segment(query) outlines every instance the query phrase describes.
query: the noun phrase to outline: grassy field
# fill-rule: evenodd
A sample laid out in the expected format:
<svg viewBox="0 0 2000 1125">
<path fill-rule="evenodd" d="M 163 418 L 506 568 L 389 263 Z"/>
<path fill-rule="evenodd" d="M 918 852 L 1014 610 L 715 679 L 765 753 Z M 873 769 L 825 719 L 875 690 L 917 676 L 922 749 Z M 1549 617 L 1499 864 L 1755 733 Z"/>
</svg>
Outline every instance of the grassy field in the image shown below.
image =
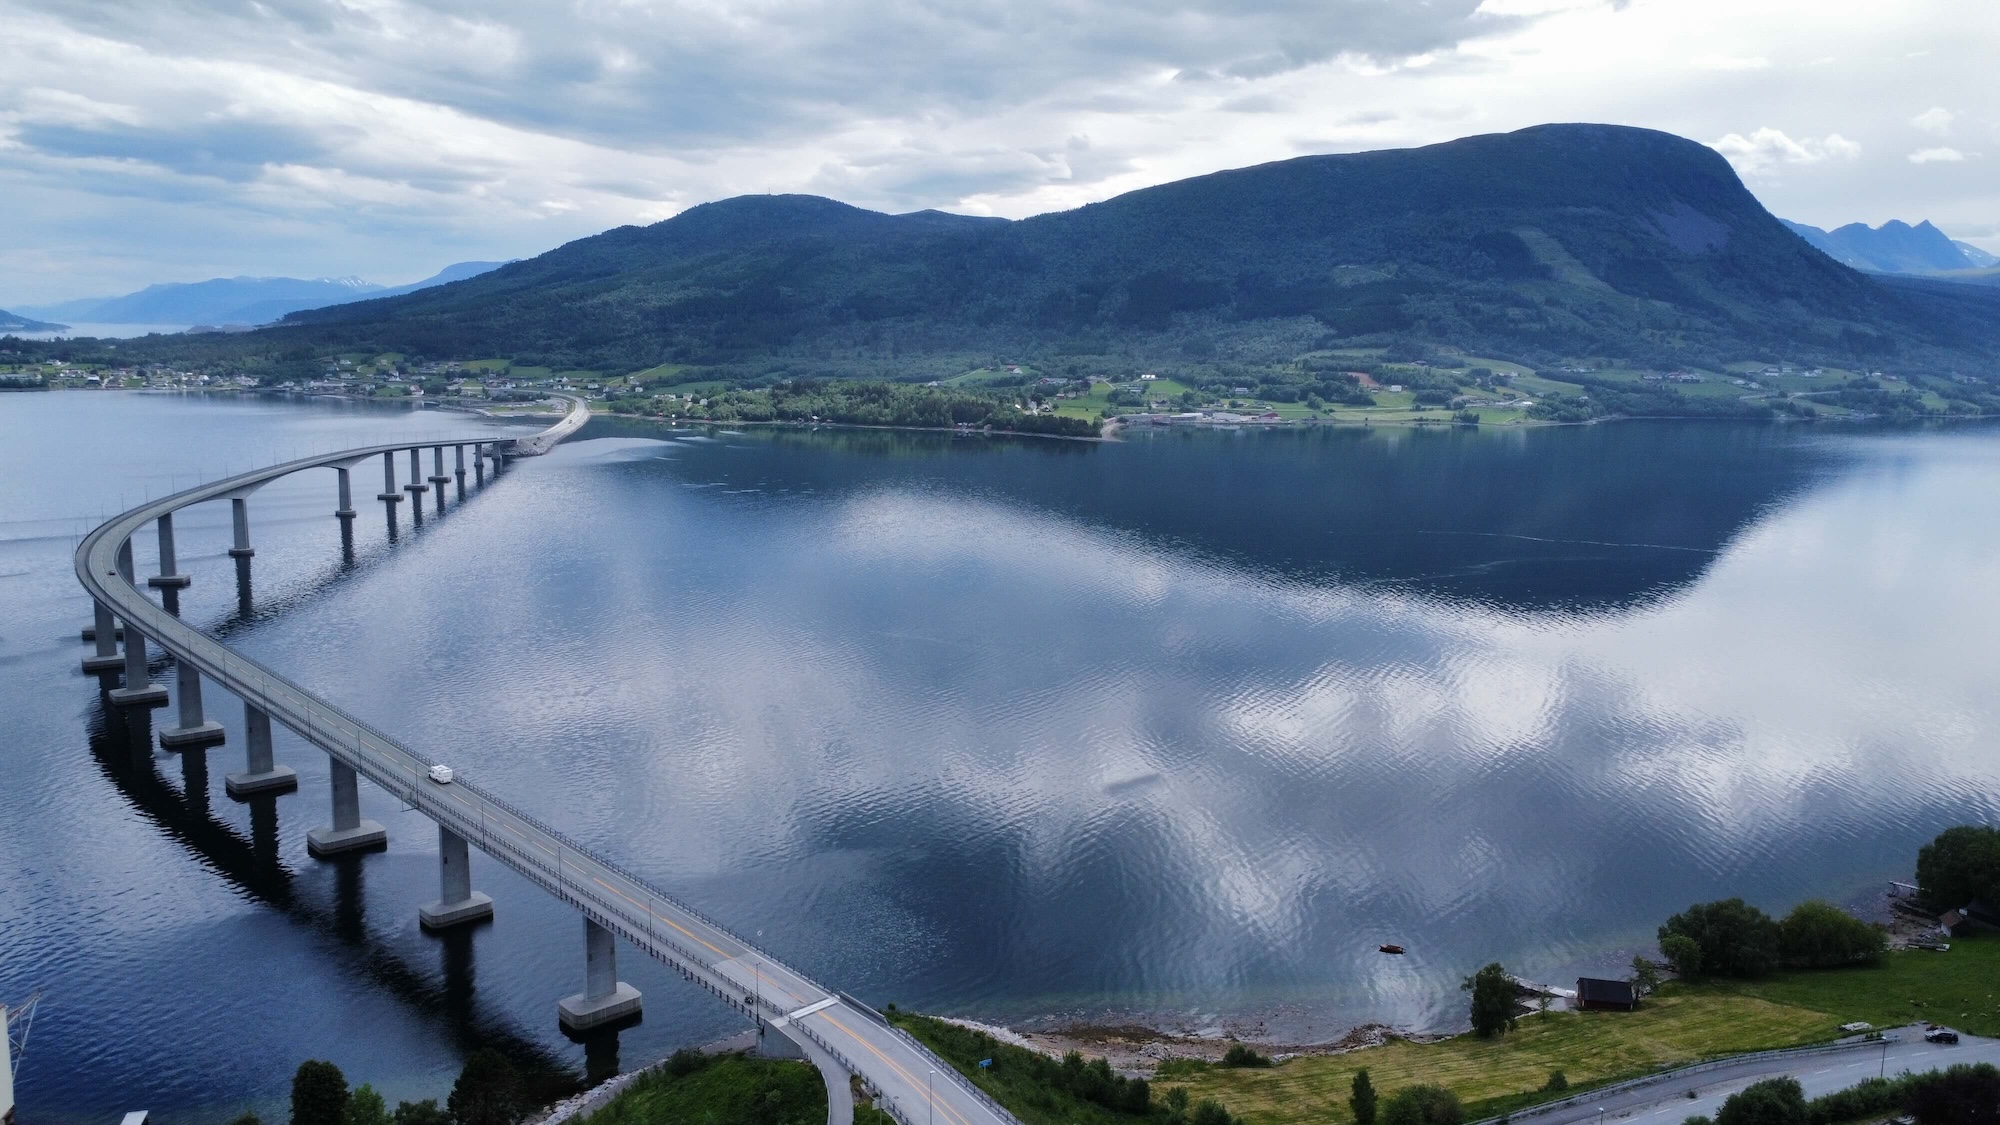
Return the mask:
<svg viewBox="0 0 2000 1125">
<path fill-rule="evenodd" d="M 1432 1044 L 1396 1043 L 1337 1056 L 1295 1058 L 1268 1070 L 1203 1069 L 1184 1078 L 1157 1080 L 1156 1094 L 1177 1083 L 1186 1085 L 1194 1097 L 1217 1097 L 1252 1125 L 1335 1124 L 1352 1120 L 1345 1104 L 1354 1072 L 1366 1065 L 1377 1089 L 1385 1093 L 1422 1081 L 1440 1082 L 1460 1095 L 1471 1119 L 1509 1111 L 1552 1096 L 1537 1093 L 1553 1069 L 1562 1069 L 1573 1088 L 1601 1084 L 1716 1055 L 1796 1045 L 1833 1038 L 1842 1023 L 1859 1020 L 1887 1028 L 1927 1019 L 1979 1034 L 2000 1034 L 2000 940 L 1954 941 L 1951 952 L 1894 951 L 1878 967 L 1775 975 L 1762 981 L 1669 985 L 1634 1013 L 1552 1013 L 1526 1017 L 1517 1031 L 1490 1041 L 1467 1035 Z"/>
<path fill-rule="evenodd" d="M 582 1120 L 589 1125 L 819 1125 L 827 1119 L 827 1104 L 824 1083 L 810 1063 L 761 1059 L 738 1055 L 723 1055 L 691 1073 L 676 1074 L 673 1066 L 657 1069 L 637 1079 L 602 1108 Z M 855 1125 L 892 1125 L 888 1115 L 863 1105 L 856 1110 Z"/>
<path fill-rule="evenodd" d="M 1990 937 L 1974 940 L 1953 939 L 1950 952 L 1904 951 L 1891 953 L 1880 968 L 1821 973 L 1782 974 L 1765 981 L 1704 985 L 1702 991 L 1755 997 L 1825 1013 L 1837 1023 L 1861 1020 L 1887 1027 L 1925 1019 L 1986 1036 L 2000 1035 L 2000 939 Z"/>
<path fill-rule="evenodd" d="M 1471 1120 L 1531 1103 L 1553 1069 L 1563 1069 L 1573 1087 L 1599 1083 L 1713 1055 L 1804 1043 L 1831 1037 L 1835 1025 L 1822 1013 L 1747 996 L 1658 996 L 1634 1013 L 1551 1013 L 1526 1017 L 1517 1031 L 1490 1041 L 1467 1035 L 1432 1044 L 1396 1043 L 1339 1056 L 1298 1058 L 1265 1070 L 1212 1068 L 1184 1079 L 1193 1097 L 1216 1097 L 1251 1125 L 1351 1122 L 1346 1102 L 1354 1073 L 1365 1065 L 1382 1095 L 1419 1082 L 1436 1082 L 1451 1088 L 1465 1103 Z M 1175 1083 L 1163 1078 L 1156 1083 L 1161 1093 Z"/>
</svg>

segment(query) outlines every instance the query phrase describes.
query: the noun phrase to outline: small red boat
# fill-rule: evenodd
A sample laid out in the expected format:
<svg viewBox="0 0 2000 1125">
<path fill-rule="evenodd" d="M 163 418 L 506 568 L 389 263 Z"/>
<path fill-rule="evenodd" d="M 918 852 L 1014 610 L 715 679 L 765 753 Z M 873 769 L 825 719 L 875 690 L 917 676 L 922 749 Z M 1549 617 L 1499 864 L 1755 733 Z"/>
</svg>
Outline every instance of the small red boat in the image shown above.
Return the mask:
<svg viewBox="0 0 2000 1125">
<path fill-rule="evenodd" d="M 1403 946 L 1392 944 L 1383 944 L 1378 947 L 1379 952 L 1386 954 L 1401 955 L 1405 953 Z"/>
</svg>

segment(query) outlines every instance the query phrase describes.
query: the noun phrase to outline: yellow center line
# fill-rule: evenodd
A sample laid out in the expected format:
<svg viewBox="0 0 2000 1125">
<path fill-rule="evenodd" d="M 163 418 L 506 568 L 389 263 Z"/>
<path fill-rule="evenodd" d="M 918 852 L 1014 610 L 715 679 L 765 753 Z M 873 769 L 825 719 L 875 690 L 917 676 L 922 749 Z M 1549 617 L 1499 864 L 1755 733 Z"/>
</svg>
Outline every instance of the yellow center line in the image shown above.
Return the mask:
<svg viewBox="0 0 2000 1125">
<path fill-rule="evenodd" d="M 649 914 L 713 951 L 720 956 L 730 957 L 726 952 L 670 919 L 653 911 L 644 904 L 612 886 L 601 878 L 593 877 L 594 882 L 636 906 L 646 909 Z"/>
<path fill-rule="evenodd" d="M 947 1102 L 939 1102 L 925 1084 L 917 1082 L 913 1076 L 893 1059 L 875 1047 L 832 1016 L 826 1010 L 814 1015 L 826 1017 L 827 1022 L 838 1028 L 901 1075 L 912 1088 L 921 1093 L 934 1108 L 942 1109 L 949 1118 L 954 1118 L 962 1125 L 971 1125 L 969 1119 L 959 1113 Z"/>
</svg>

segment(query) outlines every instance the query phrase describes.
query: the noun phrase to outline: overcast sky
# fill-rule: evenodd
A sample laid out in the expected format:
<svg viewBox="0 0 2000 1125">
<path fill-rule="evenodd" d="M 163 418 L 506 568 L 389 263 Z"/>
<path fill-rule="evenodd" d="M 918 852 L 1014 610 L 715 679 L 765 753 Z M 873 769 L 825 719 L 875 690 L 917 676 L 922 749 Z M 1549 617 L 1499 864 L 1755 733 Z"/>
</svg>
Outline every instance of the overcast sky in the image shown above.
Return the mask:
<svg viewBox="0 0 2000 1125">
<path fill-rule="evenodd" d="M 1951 234 L 2000 252 L 2000 5 L 1984 0 L 656 0 L 0 0 L 0 308 L 226 275 L 359 276 L 388 285 L 418 279 L 455 260 L 524 257 L 614 225 L 657 221 L 701 201 L 758 191 L 806 191 L 892 212 L 926 207 L 1019 217 L 1218 169 L 1307 154 L 1407 146 L 1556 120 L 1613 122 L 1666 129 L 1717 146 L 1776 214 L 1823 226 L 1930 218 Z"/>
</svg>

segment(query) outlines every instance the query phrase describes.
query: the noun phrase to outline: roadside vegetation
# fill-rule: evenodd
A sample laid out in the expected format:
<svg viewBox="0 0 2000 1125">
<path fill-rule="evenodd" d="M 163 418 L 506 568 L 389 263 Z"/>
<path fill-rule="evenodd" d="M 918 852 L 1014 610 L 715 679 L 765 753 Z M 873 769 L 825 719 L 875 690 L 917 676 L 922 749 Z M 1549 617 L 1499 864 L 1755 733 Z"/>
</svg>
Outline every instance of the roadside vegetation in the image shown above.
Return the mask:
<svg viewBox="0 0 2000 1125">
<path fill-rule="evenodd" d="M 709 1055 L 686 1048 L 631 1083 L 604 1106 L 580 1120 L 585 1125 L 820 1125 L 827 1120 L 826 1090 L 820 1075 L 808 1062 L 763 1059 L 741 1054 Z M 893 1125 L 893 1118 L 870 1105 L 856 1105 L 855 1125 Z"/>
<path fill-rule="evenodd" d="M 2000 1070 L 1989 1064 L 1957 1064 L 1937 1071 L 1870 1078 L 1850 1088 L 1807 1100 L 1797 1079 L 1782 1077 L 1758 1081 L 1726 1099 L 1714 1118 L 1690 1116 L 1683 1125 L 1831 1125 L 1878 1120 L 1905 1114 L 1917 1125 L 1989 1125 L 2000 1117 Z"/>
</svg>

